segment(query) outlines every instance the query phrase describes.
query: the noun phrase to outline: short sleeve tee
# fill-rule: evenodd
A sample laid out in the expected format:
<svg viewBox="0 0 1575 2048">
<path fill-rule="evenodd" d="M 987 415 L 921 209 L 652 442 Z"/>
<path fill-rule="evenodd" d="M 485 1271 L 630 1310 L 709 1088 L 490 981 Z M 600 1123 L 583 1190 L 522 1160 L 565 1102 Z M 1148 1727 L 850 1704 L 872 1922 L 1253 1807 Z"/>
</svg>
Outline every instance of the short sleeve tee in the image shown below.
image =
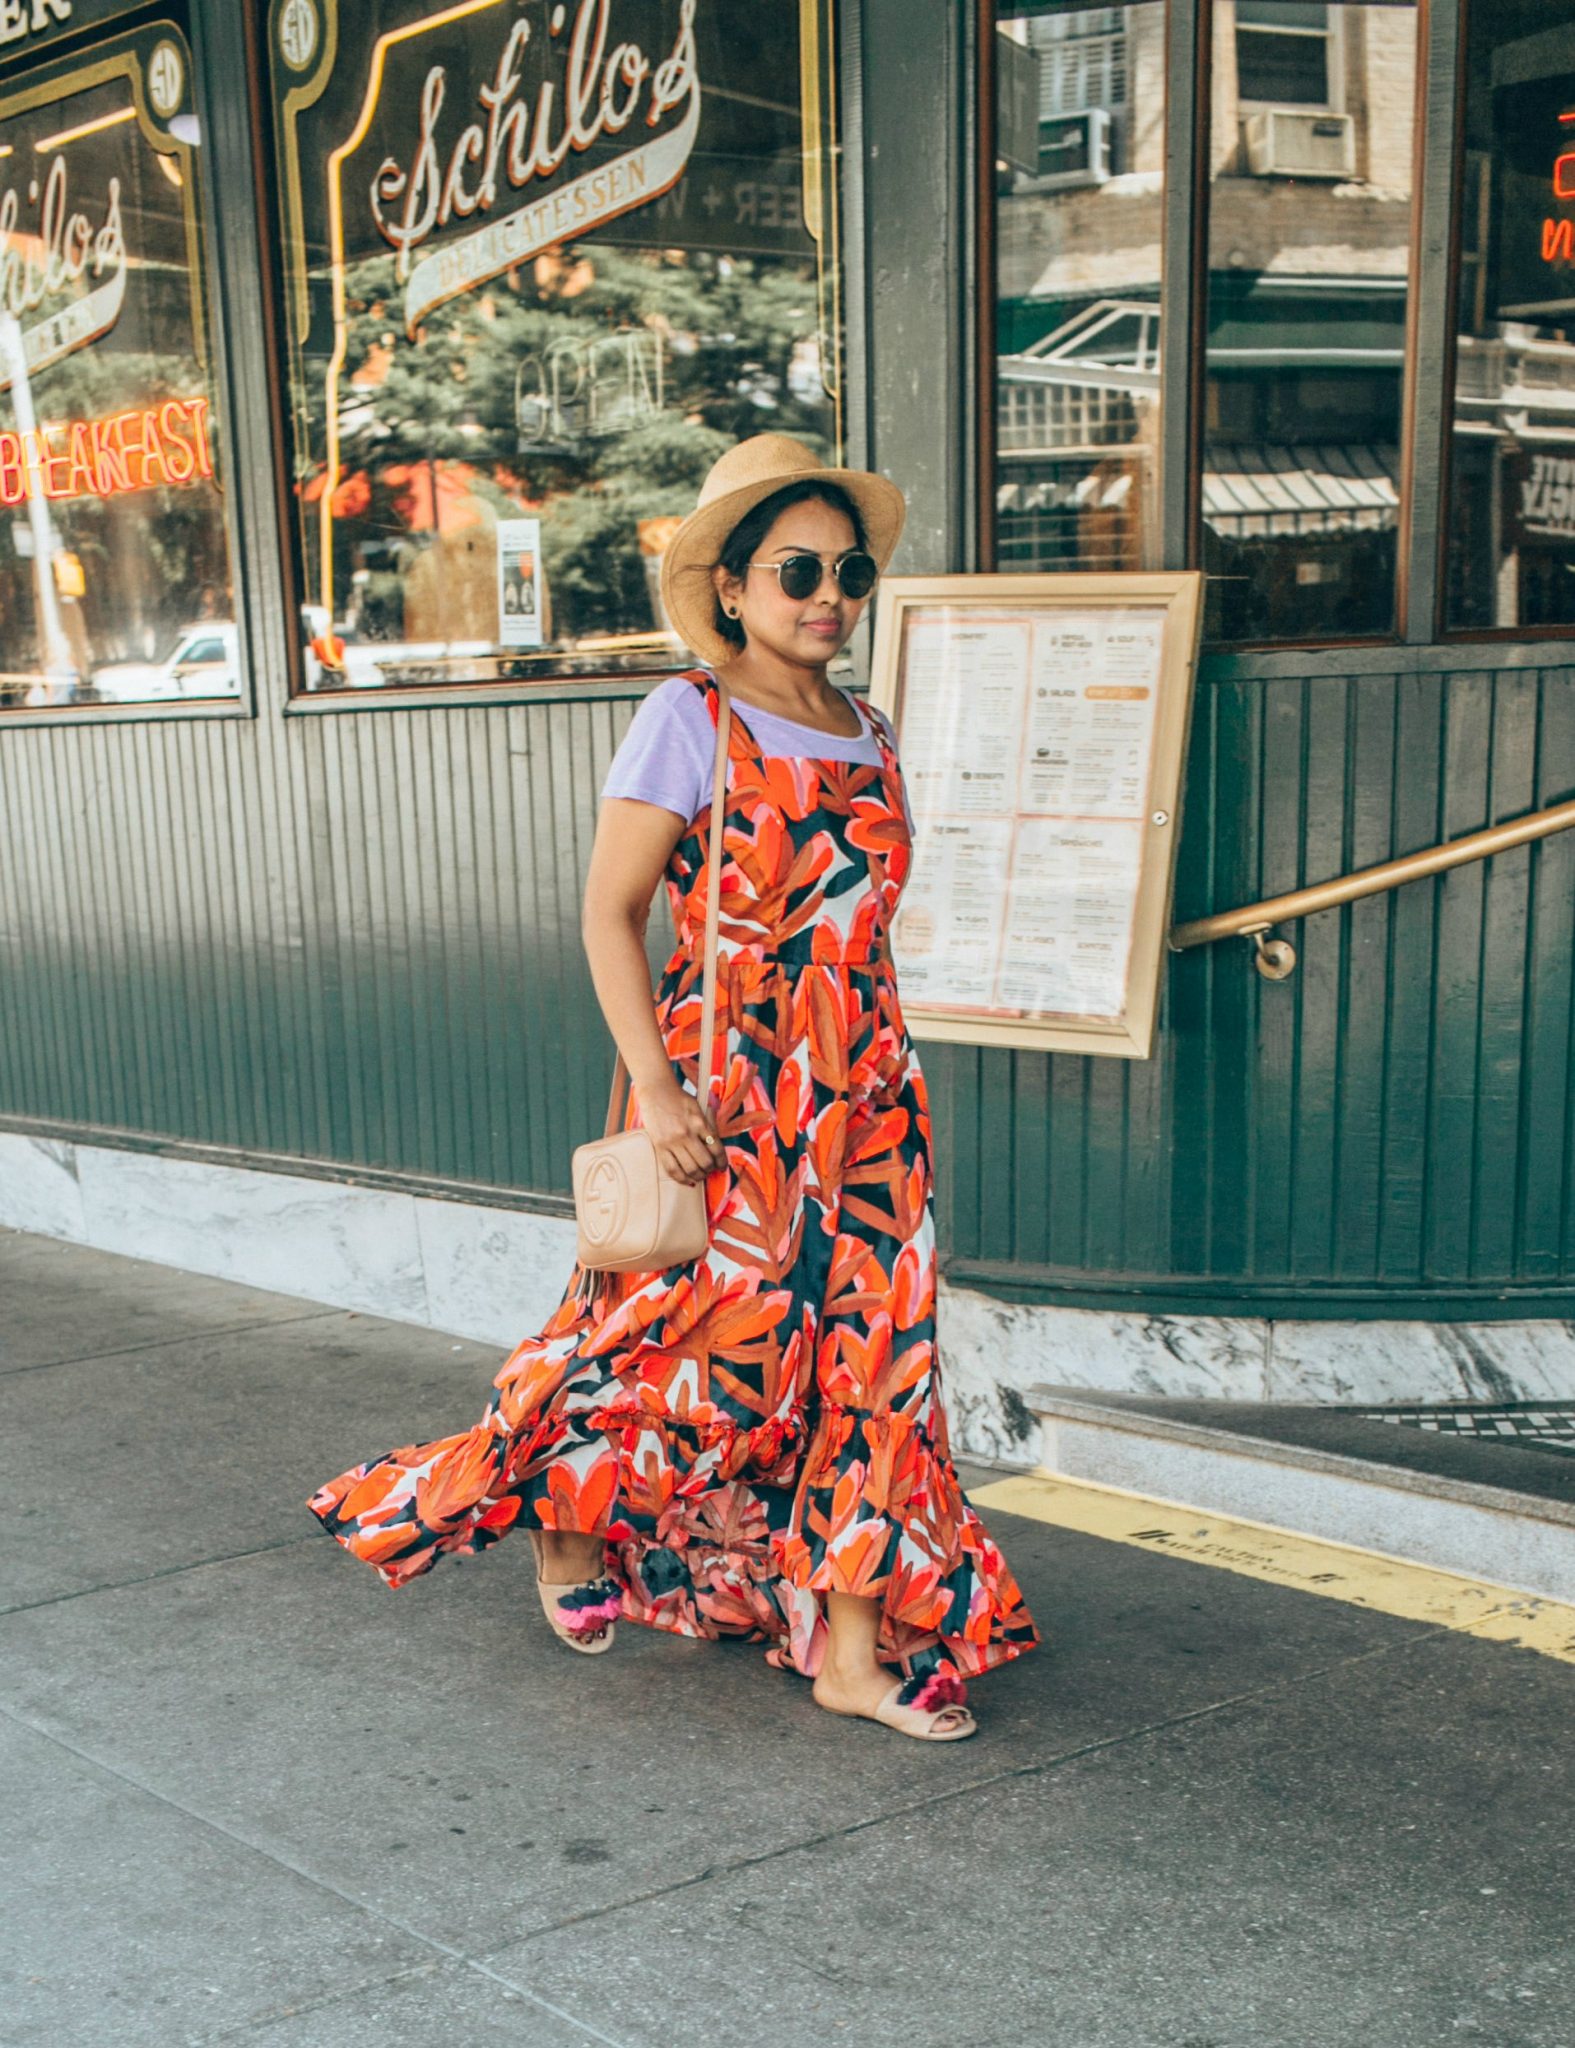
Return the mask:
<svg viewBox="0 0 1575 2048">
<path fill-rule="evenodd" d="M 601 793 L 604 798 L 636 799 L 662 806 L 692 821 L 710 802 L 716 736 L 703 693 L 686 677 L 675 676 L 663 682 L 644 699 L 615 755 Z M 735 714 L 745 722 L 764 755 L 836 760 L 880 766 L 882 753 L 874 735 L 866 729 L 854 737 L 839 736 L 753 707 L 735 706 Z M 891 725 L 884 713 L 870 705 L 867 709 L 895 748 Z M 905 790 L 902 799 L 911 832 L 912 822 Z"/>
</svg>

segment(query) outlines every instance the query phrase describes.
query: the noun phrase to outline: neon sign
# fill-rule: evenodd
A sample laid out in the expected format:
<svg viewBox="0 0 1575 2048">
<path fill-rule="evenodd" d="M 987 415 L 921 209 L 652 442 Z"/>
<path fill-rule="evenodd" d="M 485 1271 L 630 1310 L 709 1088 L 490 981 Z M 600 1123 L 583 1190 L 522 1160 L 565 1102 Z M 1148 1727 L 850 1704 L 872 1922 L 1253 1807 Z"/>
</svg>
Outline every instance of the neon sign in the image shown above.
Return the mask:
<svg viewBox="0 0 1575 2048">
<path fill-rule="evenodd" d="M 1569 218 L 1544 217 L 1541 228 L 1541 256 L 1544 263 L 1575 261 L 1575 221 Z M 1551 189 L 1554 199 L 1567 202 L 1575 199 L 1575 150 L 1565 150 L 1556 157 L 1551 174 Z M 1567 126 L 1575 122 L 1575 112 L 1563 112 L 1558 117 L 1560 124 Z"/>
<path fill-rule="evenodd" d="M 27 432 L 0 430 L 0 506 L 10 507 L 39 496 L 52 500 L 113 497 L 161 486 L 187 486 L 213 476 L 206 398 L 172 399 L 148 408 L 130 410 L 98 420 L 72 422 L 52 430 L 41 425 Z"/>
</svg>

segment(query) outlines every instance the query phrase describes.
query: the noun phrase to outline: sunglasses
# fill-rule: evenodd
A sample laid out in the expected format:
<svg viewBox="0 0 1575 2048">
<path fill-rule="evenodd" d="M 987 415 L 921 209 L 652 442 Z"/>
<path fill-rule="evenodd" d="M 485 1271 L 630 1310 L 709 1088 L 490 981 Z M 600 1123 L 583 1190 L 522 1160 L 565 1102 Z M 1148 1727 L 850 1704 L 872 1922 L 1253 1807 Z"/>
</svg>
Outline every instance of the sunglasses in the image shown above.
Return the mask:
<svg viewBox="0 0 1575 2048">
<path fill-rule="evenodd" d="M 824 572 L 823 557 L 806 551 L 792 554 L 778 561 L 753 561 L 747 566 L 767 568 L 776 571 L 783 595 L 790 600 L 801 601 L 809 598 L 819 589 Z M 878 565 L 871 555 L 861 550 L 849 550 L 832 564 L 832 572 L 843 594 L 851 600 L 860 600 L 868 596 L 877 578 Z"/>
</svg>

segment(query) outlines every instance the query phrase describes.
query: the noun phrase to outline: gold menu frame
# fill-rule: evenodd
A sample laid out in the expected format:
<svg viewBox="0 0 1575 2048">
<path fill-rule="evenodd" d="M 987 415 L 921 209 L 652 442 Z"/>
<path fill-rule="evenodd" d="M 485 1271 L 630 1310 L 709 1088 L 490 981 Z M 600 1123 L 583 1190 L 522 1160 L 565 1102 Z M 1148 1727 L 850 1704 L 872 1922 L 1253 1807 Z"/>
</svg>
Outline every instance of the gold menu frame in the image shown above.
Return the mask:
<svg viewBox="0 0 1575 2048">
<path fill-rule="evenodd" d="M 890 716 L 902 743 L 907 626 L 912 614 L 939 606 L 1001 618 L 1031 618 L 1059 610 L 1163 608 L 1164 615 L 1130 944 L 1121 1009 L 1110 1017 L 1056 1013 L 1027 1015 L 980 1008 L 934 1007 L 904 998 L 904 1016 L 917 1039 L 1145 1059 L 1152 1054 L 1162 970 L 1167 950 L 1184 765 L 1201 624 L 1203 575 L 1201 571 L 885 577 L 880 584 L 869 698 Z M 922 818 L 915 858 L 924 860 Z"/>
</svg>

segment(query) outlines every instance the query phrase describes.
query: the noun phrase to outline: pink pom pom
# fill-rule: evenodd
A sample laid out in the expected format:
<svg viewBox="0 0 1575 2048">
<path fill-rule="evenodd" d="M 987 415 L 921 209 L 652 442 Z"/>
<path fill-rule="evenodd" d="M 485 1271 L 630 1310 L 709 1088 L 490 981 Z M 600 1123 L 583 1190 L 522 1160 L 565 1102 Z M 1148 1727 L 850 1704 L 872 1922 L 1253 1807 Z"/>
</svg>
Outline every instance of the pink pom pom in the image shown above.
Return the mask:
<svg viewBox="0 0 1575 2048">
<path fill-rule="evenodd" d="M 574 1607 L 559 1602 L 559 1614 L 564 1626 L 575 1634 L 592 1634 L 616 1620 L 620 1612 L 621 1602 L 619 1594 L 615 1591 L 604 1595 L 593 1603 Z"/>
<path fill-rule="evenodd" d="M 953 1673 L 936 1672 L 921 1680 L 910 1679 L 903 1688 L 899 1703 L 924 1711 L 934 1711 L 949 1705 L 962 1706 L 966 1699 L 966 1689 L 962 1680 Z"/>
</svg>

